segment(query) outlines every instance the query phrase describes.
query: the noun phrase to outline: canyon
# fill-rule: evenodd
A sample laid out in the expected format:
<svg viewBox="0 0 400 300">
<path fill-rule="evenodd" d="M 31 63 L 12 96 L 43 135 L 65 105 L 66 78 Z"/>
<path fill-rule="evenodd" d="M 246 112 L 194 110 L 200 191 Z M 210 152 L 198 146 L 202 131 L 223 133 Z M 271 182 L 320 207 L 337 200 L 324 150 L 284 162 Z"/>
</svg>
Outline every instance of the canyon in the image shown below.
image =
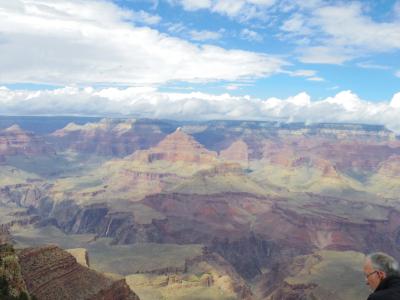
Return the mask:
<svg viewBox="0 0 400 300">
<path fill-rule="evenodd" d="M 82 285 L 82 291 L 88 283 L 74 276 L 75 270 L 87 269 L 61 248 L 85 248 L 90 266 L 98 271 L 76 271 L 90 282 L 97 281 L 100 286 L 82 294 L 82 299 L 111 299 L 120 295 L 121 299 L 262 299 L 352 299 L 366 296 L 369 292 L 362 286 L 356 287 L 364 254 L 375 251 L 386 251 L 400 260 L 400 174 L 399 170 L 400 140 L 395 134 L 381 126 L 353 124 L 315 124 L 243 121 L 221 121 L 195 122 L 124 119 L 102 119 L 82 124 L 70 123 L 49 132 L 40 131 L 25 121 L 0 130 L 0 241 L 14 244 L 17 249 L 27 290 L 41 299 L 51 299 L 50 293 L 56 285 L 68 295 L 73 292 L 72 286 Z M 44 283 L 33 280 L 40 272 L 66 274 Z M 347 281 L 341 278 L 344 268 L 350 274 Z M 112 274 L 114 281 L 103 274 Z M 29 268 L 32 264 L 44 267 Z"/>
</svg>

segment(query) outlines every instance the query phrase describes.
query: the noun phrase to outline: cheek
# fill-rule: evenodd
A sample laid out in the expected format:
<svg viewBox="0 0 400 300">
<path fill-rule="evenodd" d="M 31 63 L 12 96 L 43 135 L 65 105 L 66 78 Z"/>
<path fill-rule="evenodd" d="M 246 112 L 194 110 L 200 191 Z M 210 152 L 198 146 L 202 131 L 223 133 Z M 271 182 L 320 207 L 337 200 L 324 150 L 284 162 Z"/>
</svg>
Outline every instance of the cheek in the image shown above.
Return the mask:
<svg viewBox="0 0 400 300">
<path fill-rule="evenodd" d="M 370 286 L 374 288 L 376 288 L 378 286 L 379 280 L 376 278 L 371 278 L 369 281 Z"/>
</svg>

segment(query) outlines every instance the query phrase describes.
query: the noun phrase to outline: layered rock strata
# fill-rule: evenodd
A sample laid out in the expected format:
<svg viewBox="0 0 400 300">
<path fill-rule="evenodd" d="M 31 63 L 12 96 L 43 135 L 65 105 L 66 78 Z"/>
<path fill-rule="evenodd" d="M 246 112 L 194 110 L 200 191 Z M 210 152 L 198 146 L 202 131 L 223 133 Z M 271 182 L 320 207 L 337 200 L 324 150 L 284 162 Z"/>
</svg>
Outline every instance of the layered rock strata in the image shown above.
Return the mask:
<svg viewBox="0 0 400 300">
<path fill-rule="evenodd" d="M 26 132 L 21 129 L 18 125 L 14 125 L 4 130 L 0 130 L 0 162 L 1 160 L 1 155 L 5 160 L 4 156 L 19 155 L 25 155 L 29 156 L 40 155 L 47 155 L 55 153 L 54 149 L 48 144 L 47 144 L 43 138 L 37 136 L 30 132 Z"/>
<path fill-rule="evenodd" d="M 175 132 L 169 135 L 165 138 L 155 147 L 148 150 L 138 151 L 131 158 L 150 163 L 154 161 L 163 160 L 173 162 L 200 163 L 209 163 L 215 161 L 217 157 L 217 153 L 208 150 L 194 139 L 193 137 L 186 133 L 179 127 Z"/>
<path fill-rule="evenodd" d="M 131 154 L 135 151 L 141 149 L 146 149 L 155 145 L 164 138 L 166 134 L 172 132 L 176 127 L 172 124 L 161 122 L 151 122 L 144 120 L 118 120 L 104 119 L 97 123 L 88 123 L 84 125 L 78 125 L 71 123 L 65 127 L 54 132 L 50 136 L 51 142 L 60 150 L 70 149 L 80 153 L 122 157 Z"/>
<path fill-rule="evenodd" d="M 28 248 L 20 251 L 18 255 L 20 266 L 21 264 L 22 275 L 27 286 L 28 291 L 33 295 L 42 300 L 51 299 L 92 300 L 96 299 L 109 300 L 140 300 L 129 288 L 124 280 L 116 282 L 99 273 L 84 267 L 77 263 L 76 259 L 70 254 L 55 246 L 47 246 L 39 248 Z"/>
</svg>

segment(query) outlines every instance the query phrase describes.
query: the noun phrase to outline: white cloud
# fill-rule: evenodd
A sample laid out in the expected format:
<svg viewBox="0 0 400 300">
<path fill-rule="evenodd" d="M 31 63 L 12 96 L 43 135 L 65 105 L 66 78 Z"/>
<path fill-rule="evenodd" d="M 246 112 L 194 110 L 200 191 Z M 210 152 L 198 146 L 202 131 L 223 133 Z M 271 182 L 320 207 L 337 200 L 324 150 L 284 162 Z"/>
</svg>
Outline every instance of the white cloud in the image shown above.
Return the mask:
<svg viewBox="0 0 400 300">
<path fill-rule="evenodd" d="M 289 72 L 289 75 L 295 77 L 308 77 L 317 75 L 315 70 L 295 70 L 297 71 L 293 71 Z"/>
<path fill-rule="evenodd" d="M 260 99 L 247 96 L 234 96 L 227 94 L 216 95 L 196 92 L 184 93 L 170 93 L 160 92 L 156 89 L 147 87 L 115 88 L 102 89 L 69 87 L 50 91 L 46 90 L 38 91 L 15 91 L 2 87 L 0 91 L 0 114 L 7 115 L 87 115 L 110 116 L 127 116 L 195 120 L 225 119 L 282 120 L 312 122 L 341 122 L 382 124 L 395 131 L 400 133 L 400 92 L 394 95 L 390 102 L 375 103 L 366 101 L 350 91 L 342 91 L 331 97 L 313 102 L 310 96 L 304 92 L 285 99 L 272 98 Z"/>
<path fill-rule="evenodd" d="M 357 66 L 362 68 L 369 69 L 386 70 L 390 69 L 390 67 L 385 65 L 378 64 L 368 61 L 363 62 L 357 63 Z"/>
<path fill-rule="evenodd" d="M 354 58 L 354 54 L 350 53 L 350 51 L 332 47 L 319 46 L 317 47 L 307 47 L 300 49 L 300 54 L 299 58 L 301 62 L 305 63 L 328 64 L 341 64 L 349 60 Z"/>
<path fill-rule="evenodd" d="M 244 83 L 239 82 L 235 83 L 231 83 L 225 86 L 225 89 L 228 90 L 232 91 L 241 89 L 243 87 L 253 86 L 253 84 L 248 83 Z"/>
<path fill-rule="evenodd" d="M 229 84 L 231 85 L 227 85 L 226 88 L 228 90 L 232 90 L 230 91 L 237 90 L 241 87 L 240 86 L 233 84 Z"/>
<path fill-rule="evenodd" d="M 140 27 L 132 24 L 140 15 L 148 17 L 147 23 L 157 22 L 157 16 L 153 19 L 147 13 L 124 10 L 109 2 L 88 0 L 84 1 L 74 0 L 16 0 L 11 3 L 7 1 L 0 1 L 0 33 L 3 42 L 0 43 L 0 82 L 6 83 L 25 82 L 58 84 L 62 85 L 103 83 L 108 84 L 127 84 L 131 85 L 161 83 L 172 81 L 192 81 L 235 80 L 245 78 L 264 77 L 280 71 L 285 62 L 281 59 L 263 54 L 238 50 L 229 50 L 219 47 L 207 45 L 199 46 L 180 39 L 169 36 L 147 27 Z"/>
<path fill-rule="evenodd" d="M 191 30 L 190 33 L 192 40 L 201 41 L 213 40 L 217 40 L 221 38 L 222 36 L 221 32 L 210 31 L 202 30 L 204 31 Z"/>
<path fill-rule="evenodd" d="M 206 9 L 211 7 L 212 5 L 212 1 L 210 0 L 181 0 L 180 3 L 186 10 L 193 11 L 200 9 Z"/>
<path fill-rule="evenodd" d="M 169 2 L 181 5 L 184 9 L 189 11 L 193 11 L 201 9 L 207 9 L 213 12 L 243 21 L 246 21 L 255 18 L 261 18 L 265 17 L 265 9 L 272 6 L 277 0 L 169 0 Z"/>
<path fill-rule="evenodd" d="M 395 76 L 400 78 L 400 70 L 399 70 L 395 72 Z"/>
<path fill-rule="evenodd" d="M 306 35 L 311 33 L 310 29 L 307 28 L 306 23 L 305 16 L 302 15 L 298 13 L 295 13 L 288 19 L 284 21 L 280 29 L 287 32 L 296 34 L 296 36 L 301 35 Z"/>
<path fill-rule="evenodd" d="M 186 26 L 182 23 L 169 23 L 167 29 L 169 32 L 174 34 L 183 32 L 187 30 Z"/>
<path fill-rule="evenodd" d="M 400 92 L 398 93 L 396 93 L 393 97 L 390 103 L 390 106 L 397 109 L 400 109 Z"/>
<path fill-rule="evenodd" d="M 324 78 L 315 76 L 314 77 L 310 77 L 306 79 L 309 81 L 315 81 L 320 82 L 325 81 Z"/>
<path fill-rule="evenodd" d="M 317 63 L 340 64 L 358 57 L 362 57 L 374 53 L 382 53 L 399 50 L 400 48 L 400 18 L 385 22 L 375 20 L 366 14 L 365 3 L 353 1 L 345 2 L 334 2 L 313 1 L 310 6 L 301 5 L 300 2 L 296 2 L 297 8 L 288 19 L 283 20 L 280 28 L 282 32 L 278 35 L 281 39 L 289 40 L 298 45 L 297 51 L 300 61 L 306 63 Z"/>
<path fill-rule="evenodd" d="M 317 81 L 321 82 L 324 81 L 324 78 L 317 76 L 317 72 L 314 70 L 297 70 L 295 71 L 283 71 L 283 73 L 285 73 L 292 77 L 306 77 L 306 80 L 311 81 Z"/>
<path fill-rule="evenodd" d="M 161 17 L 157 15 L 153 15 L 141 10 L 142 11 L 132 12 L 132 20 L 138 23 L 146 24 L 149 25 L 153 25 L 157 24 L 161 21 Z"/>
<path fill-rule="evenodd" d="M 396 49 L 400 49 L 400 23 L 396 22 L 383 22 L 379 23 L 367 16 L 363 15 L 362 6 L 358 2 L 340 6 L 332 6 L 322 7 L 316 10 L 315 14 L 317 18 L 315 22 L 323 28 L 324 32 L 330 36 L 334 40 L 335 44 L 344 46 L 351 45 L 358 47 L 365 48 L 372 51 L 384 52 Z"/>
<path fill-rule="evenodd" d="M 246 40 L 251 41 L 261 42 L 263 39 L 261 35 L 255 31 L 251 30 L 247 28 L 245 28 L 241 30 L 240 34 L 241 38 Z"/>
</svg>

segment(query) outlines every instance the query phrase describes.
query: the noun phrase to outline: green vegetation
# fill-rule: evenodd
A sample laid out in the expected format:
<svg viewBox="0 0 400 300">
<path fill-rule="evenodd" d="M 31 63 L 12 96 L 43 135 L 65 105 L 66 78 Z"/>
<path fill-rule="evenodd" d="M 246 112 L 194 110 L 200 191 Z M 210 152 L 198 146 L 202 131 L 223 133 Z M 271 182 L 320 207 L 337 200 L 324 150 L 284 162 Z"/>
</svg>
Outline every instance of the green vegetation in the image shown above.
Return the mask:
<svg viewBox="0 0 400 300">
<path fill-rule="evenodd" d="M 23 280 L 19 263 L 12 245 L 5 244 L 0 246 L 0 299 L 5 300 L 34 300 L 36 297 L 30 297 L 26 289 L 25 284 Z"/>
</svg>

